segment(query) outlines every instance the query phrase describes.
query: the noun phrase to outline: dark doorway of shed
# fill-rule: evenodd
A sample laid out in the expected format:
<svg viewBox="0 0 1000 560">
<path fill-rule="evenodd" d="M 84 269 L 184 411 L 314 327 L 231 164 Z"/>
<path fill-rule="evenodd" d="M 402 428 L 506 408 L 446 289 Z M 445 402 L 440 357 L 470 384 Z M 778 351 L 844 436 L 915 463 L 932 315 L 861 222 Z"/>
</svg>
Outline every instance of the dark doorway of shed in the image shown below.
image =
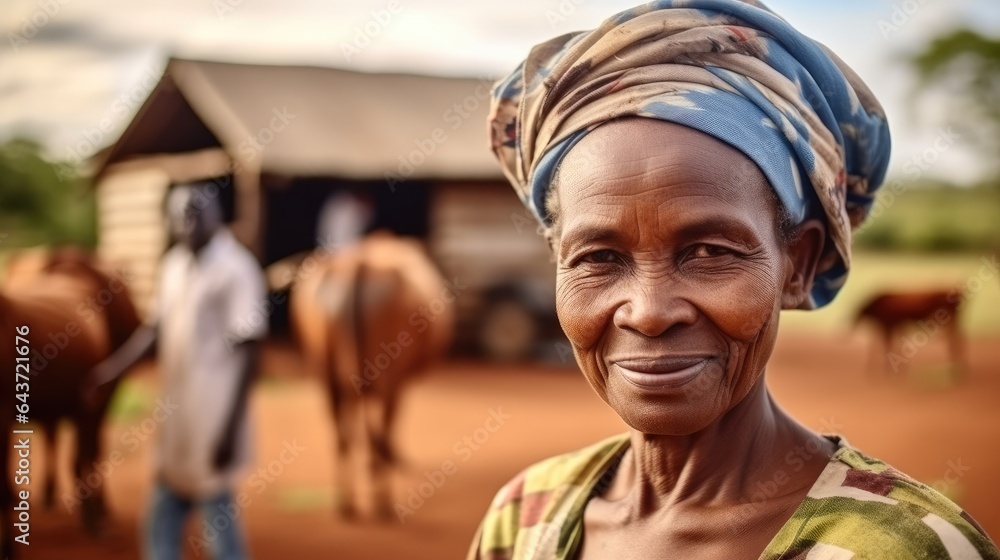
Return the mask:
<svg viewBox="0 0 1000 560">
<path fill-rule="evenodd" d="M 365 231 L 369 232 L 378 229 L 386 229 L 397 234 L 425 239 L 430 229 L 430 207 L 432 184 L 428 182 L 408 181 L 391 189 L 385 181 L 352 181 L 326 177 L 288 178 L 263 176 L 262 183 L 267 224 L 264 230 L 264 267 L 300 253 L 314 250 L 319 244 L 321 234 L 319 226 L 325 204 L 333 197 L 346 193 L 370 205 L 372 212 Z M 271 328 L 274 333 L 288 333 L 287 297 L 277 297 L 272 300 L 279 302 L 271 316 Z"/>
</svg>

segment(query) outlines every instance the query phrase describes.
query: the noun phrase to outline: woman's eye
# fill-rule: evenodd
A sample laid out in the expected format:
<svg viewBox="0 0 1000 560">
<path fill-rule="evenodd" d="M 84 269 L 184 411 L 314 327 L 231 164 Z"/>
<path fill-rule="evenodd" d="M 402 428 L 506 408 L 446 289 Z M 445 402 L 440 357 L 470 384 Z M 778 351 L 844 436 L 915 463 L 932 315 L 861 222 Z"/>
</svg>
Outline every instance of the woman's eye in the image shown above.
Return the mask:
<svg viewBox="0 0 1000 560">
<path fill-rule="evenodd" d="M 582 262 L 597 264 L 613 264 L 619 262 L 618 256 L 614 251 L 608 250 L 598 250 L 585 255 L 579 260 Z"/>
<path fill-rule="evenodd" d="M 696 245 L 691 253 L 692 258 L 709 258 L 730 255 L 734 252 L 722 246 L 705 244 Z"/>
</svg>

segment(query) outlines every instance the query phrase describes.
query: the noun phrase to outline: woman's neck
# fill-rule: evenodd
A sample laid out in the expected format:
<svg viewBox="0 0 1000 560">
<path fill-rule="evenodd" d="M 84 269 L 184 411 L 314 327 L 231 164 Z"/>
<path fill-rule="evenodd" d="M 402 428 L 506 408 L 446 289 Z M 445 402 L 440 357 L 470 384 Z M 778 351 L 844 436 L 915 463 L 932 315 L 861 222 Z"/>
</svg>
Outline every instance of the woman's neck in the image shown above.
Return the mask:
<svg viewBox="0 0 1000 560">
<path fill-rule="evenodd" d="M 667 436 L 632 433 L 630 449 L 619 468 L 620 475 L 604 497 L 610 501 L 627 500 L 634 514 L 645 516 L 675 504 L 714 506 L 738 505 L 756 501 L 778 497 L 802 490 L 803 484 L 811 484 L 834 451 L 833 443 L 816 435 L 787 416 L 772 400 L 761 377 L 746 398 L 712 424 L 694 434 L 683 436 Z M 789 462 L 789 452 L 803 460 Z M 813 450 L 813 454 L 796 453 L 807 447 Z M 813 476 L 793 476 L 800 473 L 816 472 Z"/>
</svg>

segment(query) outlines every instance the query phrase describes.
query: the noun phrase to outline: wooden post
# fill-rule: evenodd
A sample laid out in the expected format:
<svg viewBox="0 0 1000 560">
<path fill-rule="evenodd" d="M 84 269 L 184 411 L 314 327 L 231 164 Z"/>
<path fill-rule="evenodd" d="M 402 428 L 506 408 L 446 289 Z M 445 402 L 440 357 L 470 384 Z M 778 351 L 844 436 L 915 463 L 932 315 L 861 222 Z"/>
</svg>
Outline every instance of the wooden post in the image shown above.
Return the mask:
<svg viewBox="0 0 1000 560">
<path fill-rule="evenodd" d="M 263 262 L 264 255 L 264 245 L 266 230 L 266 210 L 264 206 L 264 192 L 259 168 L 253 165 L 236 162 L 234 166 L 233 179 L 235 191 L 234 195 L 235 217 L 231 227 L 235 236 Z"/>
</svg>

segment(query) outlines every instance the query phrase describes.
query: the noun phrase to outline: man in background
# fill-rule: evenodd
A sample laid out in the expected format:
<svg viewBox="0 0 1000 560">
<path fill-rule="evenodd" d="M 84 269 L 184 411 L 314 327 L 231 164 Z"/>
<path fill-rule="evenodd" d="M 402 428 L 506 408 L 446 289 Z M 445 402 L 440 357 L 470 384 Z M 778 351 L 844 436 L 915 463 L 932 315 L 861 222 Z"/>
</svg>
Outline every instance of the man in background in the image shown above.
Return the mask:
<svg viewBox="0 0 1000 560">
<path fill-rule="evenodd" d="M 332 251 L 354 243 L 360 240 L 368 230 L 374 217 L 374 213 L 370 197 L 364 196 L 357 192 L 345 191 L 340 191 L 328 197 L 324 202 L 317 219 L 317 238 L 320 247 Z"/>
<path fill-rule="evenodd" d="M 156 346 L 165 400 L 177 407 L 158 428 L 156 484 L 144 531 L 144 556 L 151 560 L 180 560 L 183 532 L 189 514 L 197 507 L 206 521 L 223 514 L 231 521 L 210 540 L 213 558 L 220 560 L 247 558 L 239 517 L 228 512 L 236 511 L 232 493 L 238 472 L 249 458 L 249 436 L 246 418 L 248 393 L 258 366 L 259 345 L 266 333 L 267 317 L 256 317 L 267 294 L 263 274 L 254 256 L 224 227 L 221 206 L 207 183 L 178 186 L 168 192 L 165 206 L 172 237 L 178 241 L 162 258 L 155 304 L 147 320 L 117 352 L 95 368 L 90 379 L 93 390 L 122 375 Z M 201 530 L 193 542 L 205 543 Z"/>
</svg>

